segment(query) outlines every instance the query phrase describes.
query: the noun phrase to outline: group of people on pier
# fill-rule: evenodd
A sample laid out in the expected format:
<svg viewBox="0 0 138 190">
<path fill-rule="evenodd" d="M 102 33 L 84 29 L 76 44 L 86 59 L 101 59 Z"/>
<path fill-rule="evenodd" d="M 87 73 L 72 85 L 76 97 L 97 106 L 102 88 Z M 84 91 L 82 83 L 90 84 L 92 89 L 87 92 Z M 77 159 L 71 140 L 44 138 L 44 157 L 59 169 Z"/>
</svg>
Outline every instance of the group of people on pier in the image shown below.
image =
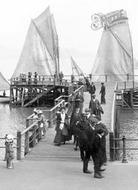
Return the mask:
<svg viewBox="0 0 138 190">
<path fill-rule="evenodd" d="M 41 135 L 44 136 L 46 128 L 46 123 L 45 118 L 43 114 L 43 111 L 41 110 L 37 110 L 39 109 L 34 108 L 33 112 L 32 117 L 34 120 L 38 120 L 38 123 L 40 127 L 41 131 Z"/>
<path fill-rule="evenodd" d="M 55 131 L 56 129 L 56 134 L 54 140 L 55 145 L 59 146 L 66 143 L 66 141 L 72 140 L 73 135 L 74 137 L 74 150 L 80 149 L 80 156 L 83 162 L 83 172 L 86 173 L 91 173 L 88 169 L 88 163 L 91 157 L 93 161 L 94 165 L 94 177 L 97 178 L 104 178 L 101 174 L 101 172 L 105 169 L 102 169 L 102 167 L 106 162 L 107 161 L 106 154 L 106 136 L 108 133 L 108 131 L 105 125 L 102 121 L 101 116 L 104 112 L 102 107 L 101 104 L 105 104 L 105 87 L 103 83 L 101 85 L 101 89 L 99 93 L 101 94 L 101 103 L 99 101 L 96 97 L 95 93 L 96 89 L 96 88 L 93 82 L 89 89 L 89 91 L 91 99 L 89 104 L 89 108 L 86 108 L 83 113 L 83 105 L 84 99 L 83 94 L 79 92 L 75 97 L 74 100 L 73 105 L 73 109 L 70 119 L 68 115 L 66 107 L 61 107 L 60 111 L 58 111 L 57 115 L 56 126 Z"/>
</svg>

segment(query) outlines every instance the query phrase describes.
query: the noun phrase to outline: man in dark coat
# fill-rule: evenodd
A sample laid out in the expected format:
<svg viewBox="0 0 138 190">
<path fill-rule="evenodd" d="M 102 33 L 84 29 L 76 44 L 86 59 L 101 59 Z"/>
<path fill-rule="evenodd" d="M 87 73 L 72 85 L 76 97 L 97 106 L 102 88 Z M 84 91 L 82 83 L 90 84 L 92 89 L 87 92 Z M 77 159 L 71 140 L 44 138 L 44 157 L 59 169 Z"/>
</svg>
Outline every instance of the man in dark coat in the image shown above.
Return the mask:
<svg viewBox="0 0 138 190">
<path fill-rule="evenodd" d="M 101 104 L 105 104 L 106 103 L 105 96 L 106 92 L 105 88 L 104 83 L 101 83 L 102 87 L 101 85 L 100 95 L 101 93 Z"/>
<path fill-rule="evenodd" d="M 82 156 L 83 164 L 83 172 L 86 173 L 90 173 L 90 171 L 88 169 L 88 163 L 91 156 L 92 156 L 94 164 L 94 177 L 97 178 L 103 178 L 103 177 L 100 172 L 102 171 L 100 167 L 101 167 L 101 143 L 102 133 L 101 136 L 99 130 L 97 133 L 94 127 L 95 126 L 91 124 L 94 122 L 95 123 L 99 121 L 97 120 L 92 120 L 95 119 L 91 117 L 89 109 L 86 109 L 85 111 L 85 115 L 81 117 L 81 119 L 78 123 L 76 127 L 77 135 L 78 133 L 79 144 L 80 150 L 83 157 Z"/>
<path fill-rule="evenodd" d="M 96 91 L 96 88 L 93 82 L 92 82 L 90 86 L 89 91 L 92 97 L 93 93 L 94 95 Z"/>
<path fill-rule="evenodd" d="M 101 105 L 100 104 L 99 100 L 97 98 L 96 100 L 96 95 L 94 94 L 93 93 L 92 98 L 90 101 L 89 106 L 90 111 L 91 109 L 91 114 L 93 114 L 97 116 L 99 116 L 100 120 L 101 118 L 101 114 L 105 113 L 104 112 Z"/>
<path fill-rule="evenodd" d="M 71 115 L 70 122 L 70 128 L 71 136 L 74 135 L 74 141 L 75 147 L 74 145 L 74 150 L 77 150 L 78 146 L 78 137 L 75 131 L 76 123 L 80 120 L 81 116 L 80 112 L 80 108 L 76 108 L 75 111 L 74 109 Z"/>
<path fill-rule="evenodd" d="M 82 113 L 83 108 L 83 104 L 84 100 L 83 96 L 80 91 L 79 93 L 78 91 L 78 93 L 75 98 L 75 108 L 80 108 L 80 113 Z"/>
</svg>

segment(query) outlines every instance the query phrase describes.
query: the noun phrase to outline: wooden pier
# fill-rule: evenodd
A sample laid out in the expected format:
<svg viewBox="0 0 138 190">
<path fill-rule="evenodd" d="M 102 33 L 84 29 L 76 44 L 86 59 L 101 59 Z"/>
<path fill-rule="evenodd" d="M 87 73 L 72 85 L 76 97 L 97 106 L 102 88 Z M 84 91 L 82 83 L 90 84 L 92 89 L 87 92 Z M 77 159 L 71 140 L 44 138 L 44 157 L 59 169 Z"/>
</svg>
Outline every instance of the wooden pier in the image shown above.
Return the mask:
<svg viewBox="0 0 138 190">
<path fill-rule="evenodd" d="M 73 147 L 73 141 L 67 142 L 65 146 L 61 146 L 60 149 L 54 146 L 53 141 L 55 134 L 55 125 L 56 113 L 60 106 L 63 105 L 68 105 L 68 114 L 70 115 L 72 111 L 72 104 L 69 103 L 71 99 L 73 99 L 78 92 L 79 91 L 84 94 L 84 105 L 83 109 L 88 108 L 90 100 L 90 95 L 89 93 L 84 91 L 84 87 L 83 85 L 79 87 L 72 94 L 68 95 L 62 95 L 55 99 L 54 103 L 54 107 L 49 110 L 44 110 L 43 108 L 43 112 L 47 112 L 48 117 L 47 118 L 47 122 L 46 120 L 47 126 L 46 134 L 44 137 L 40 136 L 40 127 L 38 121 L 35 121 L 29 116 L 26 121 L 26 128 L 23 132 L 18 132 L 17 137 L 17 158 L 20 159 L 24 158 L 25 154 L 27 159 L 37 159 L 41 158 L 48 159 L 46 158 L 59 159 L 69 159 L 67 158 L 79 159 L 79 154 L 78 152 L 74 152 Z M 123 86 L 119 87 L 116 82 L 107 82 L 105 83 L 106 89 L 106 104 L 102 105 L 104 112 L 102 116 L 102 120 L 106 125 L 110 133 L 111 134 L 115 134 L 115 130 L 117 126 L 117 106 L 119 106 L 123 107 L 124 105 L 120 103 L 122 96 L 122 94 L 120 97 L 119 91 L 123 89 L 126 90 L 126 86 Z M 107 139 L 107 151 L 108 159 L 112 158 L 111 157 L 111 152 L 112 147 L 110 147 L 110 138 L 108 138 L 112 136 L 108 136 Z M 96 95 L 99 100 L 100 100 L 100 95 L 99 95 L 101 84 L 102 83 L 95 83 L 96 87 Z M 29 135 L 30 131 L 32 135 L 33 134 L 32 138 L 30 139 Z M 39 139 L 39 146 L 36 142 L 36 139 Z M 36 147 L 34 146 L 37 145 Z M 31 152 L 30 151 L 31 148 Z"/>
<path fill-rule="evenodd" d="M 20 106 L 24 107 L 33 106 L 44 106 L 49 105 L 47 104 L 53 105 L 55 99 L 61 95 L 69 95 L 70 92 L 71 82 L 68 81 L 64 79 L 62 81 L 56 78 L 52 77 L 44 76 L 30 77 L 29 75 L 27 76 L 21 75 L 20 77 L 11 79 L 10 90 L 10 105 L 13 106 Z"/>
</svg>

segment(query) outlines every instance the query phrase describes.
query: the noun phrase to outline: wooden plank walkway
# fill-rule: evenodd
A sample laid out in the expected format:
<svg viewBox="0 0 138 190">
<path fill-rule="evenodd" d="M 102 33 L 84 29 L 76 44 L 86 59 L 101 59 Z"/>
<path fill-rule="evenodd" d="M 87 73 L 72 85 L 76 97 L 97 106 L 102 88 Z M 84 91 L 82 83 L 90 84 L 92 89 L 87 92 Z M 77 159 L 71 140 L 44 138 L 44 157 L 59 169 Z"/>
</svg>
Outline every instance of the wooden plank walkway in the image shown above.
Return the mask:
<svg viewBox="0 0 138 190">
<path fill-rule="evenodd" d="M 54 146 L 53 142 L 55 134 L 55 130 L 53 125 L 53 128 L 49 128 L 46 134 L 46 135 L 38 145 L 34 147 L 31 151 L 26 157 L 27 160 L 39 160 L 37 161 L 44 160 L 42 161 L 49 160 L 63 160 L 67 161 L 71 160 L 76 161 L 80 160 L 79 153 L 79 151 L 74 151 L 73 147 L 73 143 L 72 141 L 68 142 L 64 145 L 59 146 Z M 110 132 L 111 122 L 111 112 L 112 108 L 113 96 L 115 85 L 115 83 L 111 83 L 109 82 L 105 84 L 106 88 L 106 104 L 102 105 L 104 110 L 104 114 L 102 115 L 102 119 L 103 121 L 107 126 Z M 89 106 L 90 96 L 91 95 L 87 92 L 85 92 L 84 95 L 84 100 L 85 98 L 84 105 L 84 109 Z M 100 96 L 99 93 L 101 85 L 100 83 L 96 83 L 96 95 L 99 100 L 100 100 Z M 109 138 L 107 138 L 107 153 L 109 156 Z"/>
</svg>

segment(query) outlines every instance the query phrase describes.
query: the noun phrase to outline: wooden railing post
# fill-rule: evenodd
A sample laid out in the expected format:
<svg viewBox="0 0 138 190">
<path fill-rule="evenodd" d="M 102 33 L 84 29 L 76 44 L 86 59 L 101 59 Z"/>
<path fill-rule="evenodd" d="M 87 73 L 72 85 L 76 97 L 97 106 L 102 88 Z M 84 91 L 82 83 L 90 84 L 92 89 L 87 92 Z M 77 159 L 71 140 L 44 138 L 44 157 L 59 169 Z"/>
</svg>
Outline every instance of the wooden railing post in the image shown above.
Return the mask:
<svg viewBox="0 0 138 190">
<path fill-rule="evenodd" d="M 32 141 L 32 146 L 34 147 L 36 143 L 36 127 L 38 126 L 34 126 L 33 128 L 32 135 L 33 140 Z"/>
<path fill-rule="evenodd" d="M 43 128 L 40 127 L 41 122 L 38 122 L 38 134 L 35 134 L 39 136 L 38 137 L 39 140 L 42 139 L 42 132 Z"/>
<path fill-rule="evenodd" d="M 53 127 L 52 126 L 52 114 L 50 110 L 49 113 L 49 119 L 48 117 L 49 123 L 49 128 Z"/>
<path fill-rule="evenodd" d="M 110 161 L 114 161 L 115 159 L 115 148 L 114 150 L 115 146 L 114 140 L 114 136 L 113 132 L 111 132 L 109 133 L 110 147 Z"/>
<path fill-rule="evenodd" d="M 123 156 L 122 163 L 127 163 L 126 154 L 126 139 L 124 135 L 122 139 L 123 143 Z"/>
<path fill-rule="evenodd" d="M 21 143 L 22 145 L 21 140 L 21 132 L 19 131 L 17 131 L 17 160 L 21 160 Z"/>
<path fill-rule="evenodd" d="M 29 151 L 29 132 L 28 130 L 25 134 L 25 153 L 26 155 Z M 26 128 L 30 127 L 29 126 L 29 119 L 26 119 Z"/>
<path fill-rule="evenodd" d="M 25 134 L 25 154 L 28 154 L 29 150 L 29 132 L 28 130 Z"/>
</svg>

